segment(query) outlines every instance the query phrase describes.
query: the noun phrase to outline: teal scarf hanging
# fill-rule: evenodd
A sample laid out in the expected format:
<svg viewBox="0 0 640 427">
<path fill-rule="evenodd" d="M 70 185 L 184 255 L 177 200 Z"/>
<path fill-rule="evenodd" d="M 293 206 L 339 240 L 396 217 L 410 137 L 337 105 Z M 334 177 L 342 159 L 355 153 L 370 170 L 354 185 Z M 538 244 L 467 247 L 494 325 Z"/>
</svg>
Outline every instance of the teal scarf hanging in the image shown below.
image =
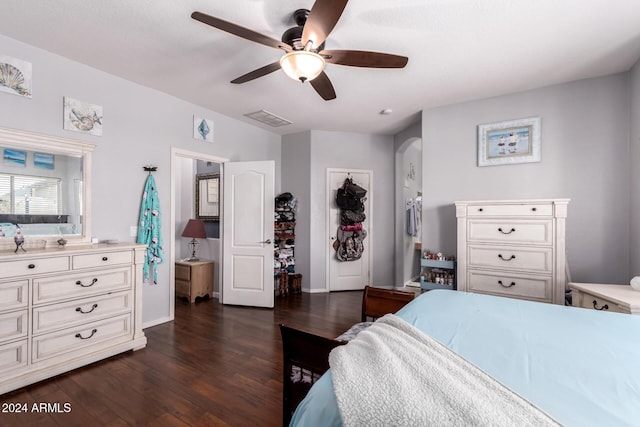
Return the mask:
<svg viewBox="0 0 640 427">
<path fill-rule="evenodd" d="M 150 270 L 153 270 L 153 283 L 158 284 L 156 266 L 164 261 L 163 247 L 161 231 L 161 216 L 159 199 L 154 177 L 150 174 L 147 179 L 142 197 L 137 236 L 137 243 L 146 244 L 147 246 L 143 271 L 144 281 L 148 281 Z"/>
</svg>

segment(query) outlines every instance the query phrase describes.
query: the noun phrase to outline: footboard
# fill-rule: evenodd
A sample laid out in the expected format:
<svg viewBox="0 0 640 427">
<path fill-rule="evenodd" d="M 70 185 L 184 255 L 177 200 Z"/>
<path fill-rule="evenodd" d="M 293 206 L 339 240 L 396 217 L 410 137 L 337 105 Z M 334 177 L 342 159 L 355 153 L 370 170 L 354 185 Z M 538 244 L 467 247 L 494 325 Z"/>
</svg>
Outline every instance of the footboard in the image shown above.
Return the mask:
<svg viewBox="0 0 640 427">
<path fill-rule="evenodd" d="M 283 344 L 283 426 L 288 426 L 294 411 L 298 405 L 303 399 L 311 387 L 329 367 L 328 357 L 331 350 L 337 346 L 346 344 L 346 342 L 337 341 L 292 328 L 281 323 L 280 327 Z"/>
</svg>

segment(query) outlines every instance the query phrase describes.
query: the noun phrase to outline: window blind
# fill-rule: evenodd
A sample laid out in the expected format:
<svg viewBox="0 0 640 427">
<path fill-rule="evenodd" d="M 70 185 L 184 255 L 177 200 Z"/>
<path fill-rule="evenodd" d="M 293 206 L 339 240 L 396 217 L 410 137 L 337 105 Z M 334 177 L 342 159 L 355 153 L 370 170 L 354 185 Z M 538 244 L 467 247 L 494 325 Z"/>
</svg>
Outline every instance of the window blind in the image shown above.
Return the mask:
<svg viewBox="0 0 640 427">
<path fill-rule="evenodd" d="M 59 204 L 61 188 L 61 180 L 57 178 L 40 177 L 32 176 L 0 174 L 0 213 L 8 214 L 53 215 L 59 214 Z"/>
</svg>

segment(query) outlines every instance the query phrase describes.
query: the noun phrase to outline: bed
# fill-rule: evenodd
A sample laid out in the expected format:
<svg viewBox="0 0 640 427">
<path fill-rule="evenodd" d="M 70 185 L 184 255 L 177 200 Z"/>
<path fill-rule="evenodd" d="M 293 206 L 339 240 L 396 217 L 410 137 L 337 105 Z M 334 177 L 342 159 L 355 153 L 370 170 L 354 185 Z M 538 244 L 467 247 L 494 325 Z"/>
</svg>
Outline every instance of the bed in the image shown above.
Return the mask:
<svg viewBox="0 0 640 427">
<path fill-rule="evenodd" d="M 640 316 L 634 316 L 469 293 L 436 290 L 423 294 L 396 313 L 397 317 L 405 321 L 470 363 L 562 425 L 591 426 L 640 425 Z M 295 377 L 285 371 L 285 381 L 315 383 L 297 407 L 291 421 L 291 426 L 339 426 L 343 425 L 334 390 L 331 368 L 315 381 L 320 372 Z M 376 406 L 395 405 L 394 399 L 382 398 Z M 329 340 L 324 347 L 327 352 L 340 343 Z M 359 336 L 344 348 L 346 349 L 359 340 Z M 422 390 L 413 390 L 417 396 Z"/>
</svg>

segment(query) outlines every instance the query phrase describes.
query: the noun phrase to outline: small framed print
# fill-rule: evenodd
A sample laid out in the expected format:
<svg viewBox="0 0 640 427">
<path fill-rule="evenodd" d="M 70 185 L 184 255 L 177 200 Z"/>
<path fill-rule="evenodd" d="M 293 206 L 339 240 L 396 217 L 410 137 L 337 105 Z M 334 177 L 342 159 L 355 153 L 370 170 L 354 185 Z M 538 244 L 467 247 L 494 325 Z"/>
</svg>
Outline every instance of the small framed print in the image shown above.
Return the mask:
<svg viewBox="0 0 640 427">
<path fill-rule="evenodd" d="M 523 119 L 478 125 L 478 166 L 487 166 L 537 162 L 541 161 L 540 136 L 540 127 L 541 121 L 540 117 L 532 117 Z"/>
</svg>

